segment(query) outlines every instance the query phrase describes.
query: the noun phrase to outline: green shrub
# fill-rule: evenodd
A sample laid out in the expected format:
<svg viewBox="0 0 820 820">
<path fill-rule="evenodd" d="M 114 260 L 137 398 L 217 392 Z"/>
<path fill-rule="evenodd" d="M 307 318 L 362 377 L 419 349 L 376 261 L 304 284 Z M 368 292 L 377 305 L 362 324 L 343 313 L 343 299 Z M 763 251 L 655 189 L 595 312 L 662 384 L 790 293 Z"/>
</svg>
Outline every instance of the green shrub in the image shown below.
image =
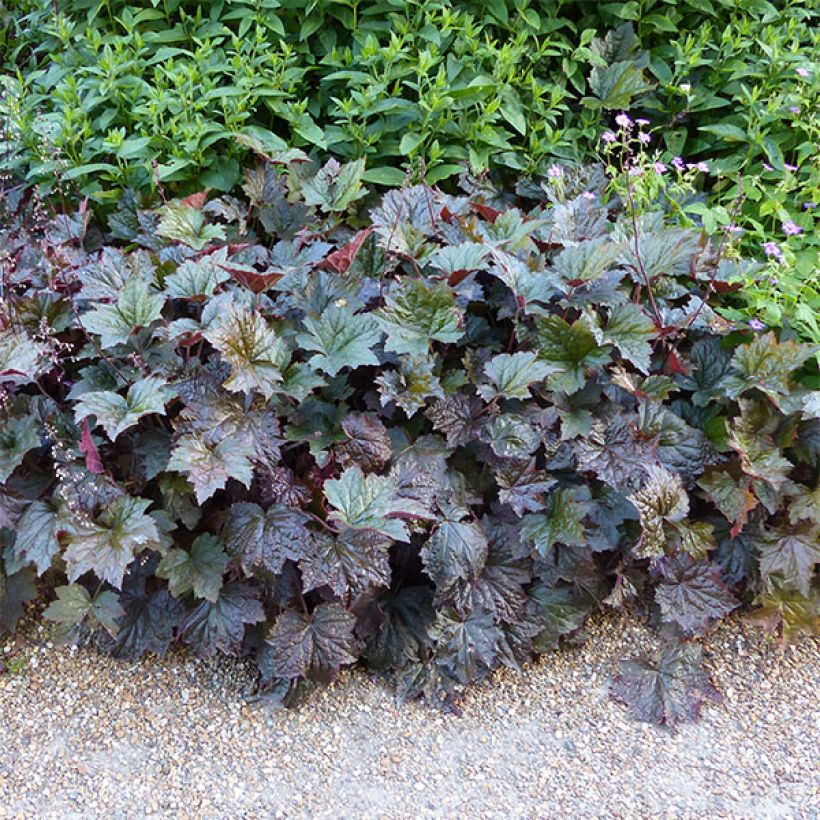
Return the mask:
<svg viewBox="0 0 820 820">
<path fill-rule="evenodd" d="M 461 688 L 502 664 L 516 666 L 577 636 L 588 615 L 598 607 L 633 608 L 666 625 L 668 645 L 658 663 L 625 665 L 616 692 L 639 716 L 671 723 L 694 716 L 711 689 L 698 664 L 696 637 L 741 603 L 755 603 L 784 637 L 816 625 L 813 566 L 818 562 L 818 398 L 814 348 L 771 333 L 733 332 L 705 300 L 737 264 L 690 230 L 664 223 L 663 213 L 607 198 L 601 170 L 553 171 L 542 183 L 522 181 L 516 195 L 465 175 L 461 196 L 412 185 L 374 199 L 361 186 L 363 162 L 315 168 L 295 160 L 286 174 L 269 163 L 246 172 L 243 197 L 198 195 L 154 206 L 129 193 L 102 230 L 84 209 L 49 221 L 24 209 L 5 221 L 0 356 L 4 416 L 0 430 L 0 624 L 12 629 L 37 578 L 56 593 L 44 615 L 78 638 L 90 638 L 119 658 L 164 651 L 177 642 L 204 656 L 220 652 L 256 658 L 262 689 L 286 700 L 357 660 L 392 677 L 400 694 L 453 706 Z"/>
</svg>

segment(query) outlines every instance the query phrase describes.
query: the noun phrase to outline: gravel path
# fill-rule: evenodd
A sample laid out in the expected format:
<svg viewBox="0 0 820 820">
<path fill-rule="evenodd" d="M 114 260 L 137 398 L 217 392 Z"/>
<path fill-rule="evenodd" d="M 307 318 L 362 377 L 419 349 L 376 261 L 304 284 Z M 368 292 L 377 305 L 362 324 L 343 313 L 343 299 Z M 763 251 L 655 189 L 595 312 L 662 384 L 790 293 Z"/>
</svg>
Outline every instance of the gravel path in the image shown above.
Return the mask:
<svg viewBox="0 0 820 820">
<path fill-rule="evenodd" d="M 594 621 L 587 644 L 545 658 L 522 674 L 504 671 L 470 695 L 461 718 L 443 715 L 416 703 L 397 708 L 388 689 L 359 672 L 350 673 L 298 711 L 281 711 L 242 700 L 251 679 L 247 666 L 228 660 L 203 661 L 179 656 L 162 661 L 116 662 L 87 651 L 51 647 L 41 627 L 8 646 L 7 657 L 28 660 L 20 671 L 0 676 L 0 817 L 282 816 L 327 817 L 398 816 L 591 817 L 820 817 L 820 780 L 816 766 L 820 732 L 820 642 L 807 640 L 786 649 L 763 640 L 757 632 L 735 620 L 721 627 L 707 642 L 707 657 L 725 703 L 706 707 L 701 721 L 674 734 L 627 720 L 624 709 L 606 696 L 616 659 L 651 646 L 652 634 L 639 624 L 617 618 Z"/>
</svg>

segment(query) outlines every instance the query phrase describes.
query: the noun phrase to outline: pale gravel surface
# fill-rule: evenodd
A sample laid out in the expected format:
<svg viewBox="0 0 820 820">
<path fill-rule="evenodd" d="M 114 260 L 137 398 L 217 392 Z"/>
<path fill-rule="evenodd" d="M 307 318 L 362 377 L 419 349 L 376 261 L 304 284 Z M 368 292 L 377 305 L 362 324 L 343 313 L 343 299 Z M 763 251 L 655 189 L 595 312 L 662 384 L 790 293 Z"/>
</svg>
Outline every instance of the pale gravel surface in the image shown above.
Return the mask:
<svg viewBox="0 0 820 820">
<path fill-rule="evenodd" d="M 763 640 L 758 632 L 736 620 L 724 625 L 706 643 L 709 664 L 726 701 L 706 708 L 700 722 L 674 733 L 633 722 L 606 694 L 616 659 L 652 645 L 652 634 L 639 624 L 616 618 L 595 621 L 586 645 L 550 656 L 520 674 L 504 671 L 468 697 L 462 718 L 442 715 L 418 703 L 397 708 L 388 689 L 360 672 L 351 673 L 296 712 L 278 711 L 244 702 L 251 677 L 247 666 L 229 660 L 203 661 L 177 656 L 163 661 L 117 662 L 88 651 L 48 647 L 45 634 L 34 629 L 11 645 L 6 657 L 29 657 L 24 670 L 0 676 L 0 817 L 139 817 L 147 815 L 227 817 L 407 817 L 820 817 L 820 786 L 817 750 L 820 745 L 820 641 L 805 640 L 787 649 Z"/>
</svg>

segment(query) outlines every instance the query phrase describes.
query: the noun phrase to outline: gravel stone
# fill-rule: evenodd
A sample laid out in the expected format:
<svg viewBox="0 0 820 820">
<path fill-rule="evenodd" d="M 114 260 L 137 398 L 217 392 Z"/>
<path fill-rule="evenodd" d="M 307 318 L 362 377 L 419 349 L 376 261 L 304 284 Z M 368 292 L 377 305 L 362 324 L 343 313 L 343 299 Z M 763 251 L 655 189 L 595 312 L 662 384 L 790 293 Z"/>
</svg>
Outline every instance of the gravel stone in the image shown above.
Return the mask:
<svg viewBox="0 0 820 820">
<path fill-rule="evenodd" d="M 443 715 L 420 702 L 397 706 L 388 687 L 363 671 L 352 670 L 292 712 L 249 700 L 254 672 L 248 663 L 224 658 L 201 660 L 181 655 L 121 663 L 86 649 L 52 647 L 49 627 L 31 624 L 2 648 L 4 660 L 15 671 L 0 674 L 0 818 L 9 817 L 409 817 L 516 817 L 812 818 L 820 816 L 820 782 L 816 767 L 820 730 L 820 641 L 809 639 L 782 648 L 736 618 L 722 624 L 704 644 L 706 660 L 725 701 L 706 707 L 700 721 L 673 732 L 634 722 L 606 693 L 619 659 L 653 648 L 655 636 L 638 622 L 617 616 L 591 620 L 586 643 L 546 656 L 520 674 L 504 669 L 468 694 L 461 717 Z"/>
</svg>

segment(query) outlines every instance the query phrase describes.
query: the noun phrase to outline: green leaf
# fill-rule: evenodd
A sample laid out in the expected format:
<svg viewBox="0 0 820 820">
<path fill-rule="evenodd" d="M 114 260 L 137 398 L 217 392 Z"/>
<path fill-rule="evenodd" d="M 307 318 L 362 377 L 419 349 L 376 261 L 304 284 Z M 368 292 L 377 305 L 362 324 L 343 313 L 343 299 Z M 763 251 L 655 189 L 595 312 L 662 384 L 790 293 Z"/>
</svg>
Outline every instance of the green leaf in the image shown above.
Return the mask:
<svg viewBox="0 0 820 820">
<path fill-rule="evenodd" d="M 347 307 L 331 304 L 324 311 L 320 317 L 305 316 L 303 322 L 307 332 L 297 335 L 297 342 L 310 351 L 318 351 L 310 360 L 310 364 L 331 376 L 335 376 L 341 370 L 346 367 L 353 369 L 362 366 L 376 365 L 380 362 L 371 349 L 382 339 L 378 324 L 372 316 L 365 314 L 357 315 Z"/>
<path fill-rule="evenodd" d="M 534 543 L 535 548 L 542 557 L 546 556 L 555 544 L 559 543 L 568 546 L 585 546 L 586 540 L 582 519 L 585 513 L 584 507 L 575 499 L 573 491 L 565 488 L 558 488 L 549 495 L 549 511 L 539 514 L 528 514 L 522 520 L 521 537 Z"/>
<path fill-rule="evenodd" d="M 312 554 L 314 550 L 314 535 L 307 527 L 310 518 L 302 511 L 274 503 L 265 511 L 255 503 L 235 503 L 229 510 L 222 529 L 222 534 L 229 553 L 238 560 L 246 574 L 253 574 L 256 569 L 263 569 L 276 574 L 281 572 L 287 559 L 297 560 Z"/>
<path fill-rule="evenodd" d="M 484 374 L 490 385 L 480 385 L 477 392 L 488 402 L 497 396 L 509 399 L 531 399 L 530 386 L 543 380 L 557 369 L 546 362 L 538 360 L 536 352 L 521 352 L 513 354 L 497 354 L 484 365 Z"/>
<path fill-rule="evenodd" d="M 40 446 L 39 428 L 35 416 L 28 415 L 24 416 L 8 418 L 0 422 L 0 484 L 6 482 L 17 467 L 21 465 L 26 454 L 31 450 Z"/>
<path fill-rule="evenodd" d="M 526 418 L 516 415 L 503 413 L 492 418 L 485 428 L 485 435 L 494 453 L 503 458 L 526 458 L 537 450 L 541 443 L 541 434 Z"/>
<path fill-rule="evenodd" d="M 343 472 L 339 479 L 332 479 L 324 483 L 324 489 L 327 502 L 336 509 L 331 513 L 330 517 L 353 529 L 371 529 L 384 534 L 398 541 L 409 541 L 409 533 L 405 524 L 397 519 L 387 517 L 404 511 L 406 506 L 397 496 L 397 487 L 393 478 L 374 475 L 365 475 L 359 467 L 354 465 Z"/>
<path fill-rule="evenodd" d="M 482 527 L 478 523 L 453 520 L 445 520 L 439 522 L 421 549 L 421 560 L 425 571 L 440 591 L 446 590 L 458 580 L 473 580 L 478 577 L 485 564 L 488 552 L 488 542 Z"/>
<path fill-rule="evenodd" d="M 38 575 L 45 573 L 50 567 L 54 557 L 60 550 L 56 535 L 58 527 L 56 512 L 47 502 L 36 500 L 29 504 L 17 524 L 14 541 L 11 548 L 12 554 L 19 564 L 34 563 Z"/>
<path fill-rule="evenodd" d="M 155 520 L 145 512 L 152 502 L 147 499 L 125 496 L 116 499 L 103 509 L 96 519 L 88 520 L 81 517 L 64 518 L 62 524 L 67 544 L 63 557 L 66 562 L 69 581 L 74 581 L 88 571 L 92 571 L 102 580 L 119 589 L 127 566 L 142 549 L 156 544 L 161 539 Z"/>
<path fill-rule="evenodd" d="M 247 442 L 226 438 L 214 444 L 201 434 L 188 434 L 180 437 L 167 465 L 167 470 L 175 470 L 186 474 L 194 487 L 197 500 L 200 504 L 209 498 L 218 490 L 224 488 L 229 478 L 235 479 L 249 488 L 252 478 L 253 472 L 251 462 L 253 451 Z"/>
<path fill-rule="evenodd" d="M 161 560 L 156 571 L 157 577 L 168 579 L 170 592 L 177 598 L 193 591 L 195 597 L 204 599 L 216 603 L 222 586 L 222 578 L 228 563 L 228 556 L 223 549 L 221 543 L 214 535 L 203 534 L 194 539 L 189 552 L 182 549 L 172 549 Z"/>
<path fill-rule="evenodd" d="M 166 277 L 164 282 L 166 295 L 172 298 L 189 299 L 195 299 L 212 296 L 215 292 L 217 287 L 230 279 L 230 274 L 218 263 L 226 261 L 227 249 L 221 249 L 217 252 L 198 259 L 187 260 L 178 266 L 174 272 Z"/>
<path fill-rule="evenodd" d="M 126 398 L 112 391 L 95 391 L 82 394 L 75 405 L 75 418 L 78 423 L 84 418 L 93 415 L 113 442 L 120 434 L 137 423 L 141 417 L 151 414 L 165 415 L 165 404 L 173 397 L 164 380 L 156 377 L 148 377 L 135 382 L 129 387 Z"/>
<path fill-rule="evenodd" d="M 232 303 L 227 309 L 226 313 L 215 320 L 205 332 L 205 336 L 220 353 L 221 357 L 231 366 L 231 375 L 224 383 L 225 388 L 233 392 L 252 393 L 255 389 L 270 400 L 284 379 L 283 373 L 288 364 L 289 354 L 285 346 L 257 311 Z"/>
<path fill-rule="evenodd" d="M 464 273 L 480 269 L 485 266 L 490 249 L 486 244 L 466 241 L 451 245 L 445 245 L 437 249 L 427 260 L 427 264 L 449 277 L 455 274 Z"/>
<path fill-rule="evenodd" d="M 186 245 L 197 251 L 203 249 L 214 240 L 225 240 L 225 231 L 221 226 L 206 224 L 205 216 L 202 210 L 186 205 L 181 201 L 175 200 L 163 206 L 160 210 L 161 221 L 156 230 L 157 235 Z"/>
<path fill-rule="evenodd" d="M 91 311 L 82 316 L 82 324 L 86 330 L 101 336 L 101 346 L 106 349 L 119 344 L 126 344 L 130 336 L 137 328 L 146 327 L 160 318 L 165 297 L 150 290 L 149 284 L 140 278 L 132 276 L 128 279 L 120 292 L 116 305 L 99 304 Z"/>
<path fill-rule="evenodd" d="M 355 663 L 353 629 L 356 618 L 337 603 L 322 603 L 310 614 L 286 610 L 279 616 L 268 634 L 267 641 L 273 648 L 271 661 L 273 674 L 277 677 L 292 678 L 303 676 L 319 680 L 330 680 L 341 666 Z"/>
<path fill-rule="evenodd" d="M 733 372 L 723 382 L 724 389 L 730 398 L 737 398 L 747 390 L 755 388 L 769 396 L 776 406 L 788 413 L 799 408 L 799 404 L 794 404 L 788 400 L 792 387 L 792 374 L 818 351 L 820 347 L 788 341 L 778 342 L 773 332 L 755 337 L 750 344 L 740 346 L 736 349 L 731 361 Z"/>
<path fill-rule="evenodd" d="M 394 401 L 409 417 L 426 405 L 428 398 L 444 399 L 444 394 L 439 377 L 435 374 L 436 364 L 435 358 L 422 358 L 402 357 L 400 370 L 387 370 L 376 378 L 376 382 L 379 386 L 380 402 L 383 407 Z"/>
<path fill-rule="evenodd" d="M 88 617 L 92 623 L 100 623 L 113 637 L 118 631 L 117 620 L 126 614 L 119 604 L 117 594 L 107 589 L 99 592 L 93 599 L 85 588 L 78 584 L 56 587 L 57 600 L 52 602 L 43 613 L 43 617 L 59 624 L 66 630 L 70 630 L 79 625 Z"/>
<path fill-rule="evenodd" d="M 320 207 L 324 211 L 339 213 L 344 212 L 353 202 L 364 196 L 366 192 L 362 187 L 363 176 L 365 169 L 365 160 L 361 159 L 340 165 L 337 160 L 331 158 L 313 178 L 304 183 L 301 191 L 306 204 Z"/>
<path fill-rule="evenodd" d="M 555 370 L 547 379 L 547 385 L 553 390 L 572 393 L 581 389 L 586 381 L 586 368 L 606 363 L 609 359 L 609 352 L 600 348 L 593 333 L 581 318 L 571 325 L 558 316 L 536 319 L 536 328 L 541 358 Z"/>
<path fill-rule="evenodd" d="M 399 288 L 386 296 L 386 306 L 375 312 L 375 316 L 381 328 L 387 334 L 386 349 L 401 354 L 423 357 L 428 354 L 430 342 L 455 343 L 463 337 L 463 330 L 459 327 L 462 321 L 462 313 L 456 306 L 455 297 L 450 287 L 445 284 L 428 285 L 422 279 L 404 279 Z"/>
<path fill-rule="evenodd" d="M 31 339 L 27 334 L 14 328 L 0 329 L 0 384 L 7 383 L 14 385 L 24 385 L 32 382 L 48 368 L 48 348 L 44 345 Z"/>
<path fill-rule="evenodd" d="M 555 270 L 566 282 L 575 284 L 589 282 L 600 279 L 614 264 L 622 249 L 621 245 L 612 241 L 609 237 L 594 238 L 565 247 L 555 258 L 552 263 Z"/>
<path fill-rule="evenodd" d="M 593 604 L 589 597 L 578 592 L 571 587 L 555 587 L 541 582 L 530 594 L 537 608 L 537 620 L 542 628 L 534 638 L 533 649 L 540 654 L 558 647 L 560 638 L 570 635 L 582 627 L 592 610 Z"/>
<path fill-rule="evenodd" d="M 651 341 L 657 334 L 657 330 L 652 319 L 644 313 L 640 306 L 632 303 L 613 307 L 604 329 L 593 325 L 593 332 L 599 344 L 612 344 L 616 346 L 623 357 L 629 361 L 644 374 L 649 372 L 651 350 Z"/>
</svg>

